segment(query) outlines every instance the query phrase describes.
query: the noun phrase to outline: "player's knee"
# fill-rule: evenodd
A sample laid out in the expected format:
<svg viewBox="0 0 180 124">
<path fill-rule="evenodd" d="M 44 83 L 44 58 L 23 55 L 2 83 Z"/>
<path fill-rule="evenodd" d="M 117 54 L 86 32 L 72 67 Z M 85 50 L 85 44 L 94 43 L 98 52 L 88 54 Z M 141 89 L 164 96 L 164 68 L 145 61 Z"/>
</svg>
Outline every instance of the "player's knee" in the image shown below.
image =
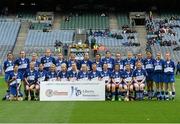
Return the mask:
<svg viewBox="0 0 180 124">
<path fill-rule="evenodd" d="M 40 89 L 39 85 L 36 85 L 35 89 L 38 90 Z"/>
<path fill-rule="evenodd" d="M 139 85 L 138 84 L 134 84 L 135 90 L 139 90 Z"/>
<path fill-rule="evenodd" d="M 26 86 L 26 90 L 30 90 L 30 88 L 27 84 Z"/>
<path fill-rule="evenodd" d="M 145 85 L 143 84 L 140 85 L 140 90 L 144 90 Z"/>
</svg>

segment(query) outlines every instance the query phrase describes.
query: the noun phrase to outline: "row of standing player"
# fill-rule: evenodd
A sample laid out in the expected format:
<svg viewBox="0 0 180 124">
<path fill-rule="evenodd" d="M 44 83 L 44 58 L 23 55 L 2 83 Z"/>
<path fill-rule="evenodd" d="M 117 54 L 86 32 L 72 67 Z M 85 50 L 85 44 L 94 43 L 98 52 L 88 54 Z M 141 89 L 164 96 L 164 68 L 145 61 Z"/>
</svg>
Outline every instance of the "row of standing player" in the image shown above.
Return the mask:
<svg viewBox="0 0 180 124">
<path fill-rule="evenodd" d="M 150 99 L 153 97 L 153 81 L 157 82 L 156 83 L 156 88 L 158 100 L 163 98 L 168 99 L 169 94 L 168 89 L 168 84 L 170 84 L 170 86 L 172 93 L 172 95 L 173 99 L 175 95 L 174 80 L 174 71 L 175 67 L 174 62 L 170 59 L 170 55 L 168 52 L 166 55 L 166 60 L 162 60 L 160 55 L 162 54 L 158 53 L 156 59 L 153 59 L 151 53 L 147 51 L 147 58 L 143 59 L 141 54 L 138 54 L 137 58 L 136 60 L 132 58 L 132 54 L 128 53 L 127 59 L 122 60 L 121 57 L 120 53 L 117 53 L 116 56 L 115 60 L 111 57 L 111 53 L 107 50 L 105 58 L 101 59 L 100 55 L 98 54 L 97 54 L 94 62 L 90 62 L 88 54 L 84 54 L 84 60 L 80 61 L 76 61 L 74 53 L 70 55 L 70 59 L 66 62 L 63 58 L 63 56 L 61 53 L 58 55 L 58 59 L 56 61 L 51 55 L 51 50 L 47 49 L 44 57 L 42 57 L 40 62 L 37 61 L 37 57 L 36 54 L 33 54 L 31 62 L 34 67 L 35 65 L 35 70 L 38 70 L 39 66 L 39 65 L 43 66 L 44 70 L 49 71 L 49 67 L 53 64 L 56 64 L 51 68 L 56 68 L 56 72 L 62 70 L 61 65 L 66 65 L 67 70 L 71 70 L 73 66 L 72 65 L 74 62 L 78 69 L 80 69 L 79 66 L 86 65 L 89 71 L 93 69 L 91 64 L 96 63 L 96 70 L 99 71 L 103 71 L 102 66 L 106 66 L 107 64 L 108 71 L 113 71 L 116 65 L 120 66 L 118 67 L 120 71 L 125 70 L 125 65 L 129 65 L 131 70 L 135 69 L 135 63 L 137 62 L 141 62 L 142 64 L 142 69 L 146 71 L 147 75 L 144 75 L 146 79 L 145 80 L 144 82 L 147 86 L 148 95 Z M 11 53 L 9 53 L 7 57 L 7 61 L 4 62 L 5 78 L 6 81 L 8 85 L 8 90 L 9 88 L 10 82 L 9 82 L 12 77 L 10 77 L 10 73 L 12 72 L 12 66 L 14 65 L 18 65 L 18 71 L 23 74 L 22 75 L 28 77 L 25 73 L 29 67 L 29 59 L 25 57 L 25 52 L 21 50 L 20 54 L 20 58 L 16 59 L 14 63 L 13 61 L 13 57 Z M 122 90 L 129 91 L 130 87 L 131 87 L 131 89 L 139 90 L 139 91 L 135 93 L 138 100 L 139 98 L 140 100 L 139 94 L 141 94 L 140 88 L 142 89 L 142 87 L 138 86 L 139 88 L 135 88 L 137 87 L 136 83 L 131 86 L 128 86 L 129 89 L 125 88 L 128 87 L 123 84 L 124 85 L 115 85 L 115 87 L 111 82 L 111 85 L 107 85 L 107 89 L 105 89 L 109 92 L 106 94 L 111 94 L 112 98 L 113 101 L 114 99 L 115 94 L 121 96 L 122 96 L 122 93 L 118 92 L 118 93 L 113 91 L 117 89 L 117 86 Z M 29 87 L 25 84 L 29 84 L 27 80 L 24 80 L 25 91 L 26 97 L 27 95 L 27 91 L 33 90 L 36 89 L 36 93 L 38 93 L 39 87 L 38 85 L 36 86 Z M 165 85 L 165 89 L 163 85 L 163 84 L 165 84 L 162 82 L 166 82 Z M 126 82 L 124 81 L 117 81 L 120 82 Z M 144 88 L 146 86 L 143 86 L 143 90 Z M 164 88 L 165 90 L 167 92 L 164 92 Z M 141 99 L 142 99 L 142 95 L 141 95 Z M 106 95 L 109 96 L 111 95 Z"/>
</svg>

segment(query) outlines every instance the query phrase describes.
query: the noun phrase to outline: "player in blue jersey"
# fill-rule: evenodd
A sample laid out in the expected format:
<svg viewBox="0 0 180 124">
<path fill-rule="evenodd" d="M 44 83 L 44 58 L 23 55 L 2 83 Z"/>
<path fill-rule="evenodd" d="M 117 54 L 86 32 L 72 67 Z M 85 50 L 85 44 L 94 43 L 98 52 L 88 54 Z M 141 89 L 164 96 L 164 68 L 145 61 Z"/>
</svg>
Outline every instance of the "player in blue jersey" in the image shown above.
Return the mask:
<svg viewBox="0 0 180 124">
<path fill-rule="evenodd" d="M 100 77 L 105 80 L 106 86 L 108 82 L 110 82 L 111 71 L 109 70 L 108 69 L 108 64 L 104 63 L 103 65 L 103 69 L 100 73 Z"/>
<path fill-rule="evenodd" d="M 15 64 L 19 66 L 19 70 L 24 76 L 25 71 L 29 68 L 29 64 L 30 62 L 28 58 L 26 58 L 26 56 L 25 51 L 20 51 L 20 57 L 16 59 Z"/>
<path fill-rule="evenodd" d="M 166 59 L 164 63 L 164 75 L 165 89 L 165 99 L 168 100 L 169 100 L 169 95 L 168 91 L 170 87 L 170 90 L 172 93 L 171 99 L 173 100 L 175 97 L 175 84 L 174 86 L 175 78 L 175 74 L 174 76 L 175 69 L 175 65 L 173 61 L 171 59 L 170 54 L 171 53 L 167 52 L 165 58 L 166 56 Z"/>
<path fill-rule="evenodd" d="M 125 69 L 122 73 L 122 77 L 123 79 L 119 86 L 119 89 L 123 97 L 124 95 L 125 99 L 123 100 L 128 101 L 130 101 L 128 100 L 133 98 L 132 93 L 133 95 L 133 89 L 134 91 L 133 87 L 134 89 L 133 85 L 133 81 L 132 77 L 133 77 L 131 68 L 129 64 L 127 64 L 126 66 L 125 64 Z"/>
<path fill-rule="evenodd" d="M 77 68 L 79 69 L 80 67 L 79 66 L 79 62 L 80 61 L 76 60 L 76 55 L 74 53 L 70 53 L 70 57 L 68 61 L 67 62 L 67 69 L 69 72 L 72 68 L 72 63 L 76 63 Z"/>
<path fill-rule="evenodd" d="M 62 53 L 58 53 L 57 57 L 58 55 L 56 62 L 56 71 L 59 72 L 61 71 L 61 64 L 65 63 L 66 65 L 67 63 L 67 62 L 64 58 L 63 54 Z"/>
<path fill-rule="evenodd" d="M 32 56 L 31 62 L 35 63 L 34 64 L 34 67 L 36 71 L 38 71 L 40 63 L 38 60 L 38 58 L 37 53 L 33 53 Z"/>
<path fill-rule="evenodd" d="M 56 68 L 55 64 L 51 64 L 51 65 L 48 72 L 47 72 L 45 80 L 48 81 L 57 81 L 58 79 L 58 73 L 56 72 Z"/>
<path fill-rule="evenodd" d="M 101 60 L 101 55 L 100 54 L 96 54 L 95 59 L 93 63 L 96 63 L 97 67 L 97 69 L 98 71 L 102 71 L 102 68 L 103 64 Z"/>
<path fill-rule="evenodd" d="M 110 97 L 110 95 L 112 99 L 110 100 L 115 101 L 115 97 L 117 93 L 118 95 L 117 90 L 118 88 L 119 90 L 119 83 L 122 81 L 119 64 L 115 64 L 114 69 L 114 70 L 111 74 L 110 79 L 111 77 L 111 81 L 110 81 L 108 85 L 107 83 L 108 100 Z"/>
<path fill-rule="evenodd" d="M 14 71 L 10 73 L 8 80 L 10 92 L 10 95 L 9 100 L 23 100 L 23 95 L 20 90 L 21 83 L 23 79 L 23 76 L 21 72 L 19 72 L 18 67 L 18 65 L 14 65 L 13 70 Z"/>
<path fill-rule="evenodd" d="M 93 61 L 89 60 L 89 54 L 87 53 L 84 54 L 84 59 L 80 61 L 80 69 L 82 64 L 86 64 L 88 68 L 88 70 L 89 72 L 92 68 L 92 62 Z"/>
<path fill-rule="evenodd" d="M 89 72 L 88 77 L 90 80 L 95 79 L 93 78 L 98 78 L 99 80 L 100 76 L 100 72 L 98 71 L 97 70 L 97 66 L 94 62 L 92 65 L 92 71 Z"/>
<path fill-rule="evenodd" d="M 58 79 L 61 81 L 68 81 L 68 74 L 67 67 L 65 63 L 61 64 L 61 70 L 58 74 Z M 71 67 L 71 69 L 72 69 L 72 68 Z"/>
<path fill-rule="evenodd" d="M 121 65 L 120 66 L 120 70 L 123 71 L 124 69 L 124 61 L 125 60 L 121 59 L 121 54 L 120 53 L 116 53 L 116 55 L 115 62 L 113 63 Z"/>
<path fill-rule="evenodd" d="M 82 64 L 81 67 L 81 71 L 79 71 L 78 76 L 78 80 L 83 80 L 81 79 L 85 80 L 88 80 L 88 72 L 87 65 L 86 64 Z"/>
<path fill-rule="evenodd" d="M 41 62 L 44 66 L 44 69 L 47 71 L 49 71 L 49 69 L 52 64 L 56 64 L 56 62 L 55 58 L 51 56 L 51 50 L 50 49 L 46 49 L 45 54 L 45 56 L 41 58 Z"/>
<path fill-rule="evenodd" d="M 157 94 L 156 92 L 157 98 L 159 100 L 160 100 L 164 98 L 164 93 L 163 82 L 163 78 L 164 74 L 163 73 L 164 69 L 163 71 L 164 65 L 164 61 L 165 60 L 161 59 L 161 53 L 157 53 L 156 56 L 156 58 L 154 62 L 154 72 L 153 77 L 154 81 L 156 84 L 156 90 Z"/>
<path fill-rule="evenodd" d="M 45 81 L 46 75 L 47 75 L 47 71 L 44 70 L 44 65 L 42 63 L 39 65 L 38 74 L 38 84 L 39 84 L 44 81 Z"/>
<path fill-rule="evenodd" d="M 130 65 L 132 70 L 135 68 L 135 59 L 133 59 L 133 54 L 130 52 L 127 53 L 127 57 L 128 58 L 124 59 L 124 65 L 130 64 L 128 65 Z M 124 68 L 125 70 L 125 65 Z"/>
<path fill-rule="evenodd" d="M 28 58 L 26 58 L 26 56 L 25 51 L 20 51 L 20 57 L 16 59 L 15 64 L 18 65 L 19 71 L 21 73 L 24 75 L 27 69 L 29 69 L 29 64 L 30 62 Z M 24 81 L 23 83 L 25 95 L 27 95 L 26 93 L 26 89 L 25 91 L 26 87 L 26 83 Z M 26 96 L 25 96 L 26 98 L 28 97 Z"/>
<path fill-rule="evenodd" d="M 144 61 L 143 57 L 141 53 L 138 53 L 136 57 L 137 57 L 135 61 L 137 61 L 134 63 L 141 62 L 142 63 L 142 67 L 144 70 Z"/>
<path fill-rule="evenodd" d="M 152 57 L 152 53 L 148 51 L 146 54 L 147 54 L 147 56 L 144 60 L 144 66 L 147 73 L 148 74 L 146 78 L 147 87 L 148 95 L 148 99 L 152 99 L 153 97 L 154 90 L 153 87 L 153 77 L 154 73 L 153 75 L 154 71 L 154 61 L 155 61 Z"/>
<path fill-rule="evenodd" d="M 79 72 L 77 68 L 76 63 L 72 63 L 72 68 L 69 72 L 68 70 L 68 80 L 72 81 L 76 81 L 78 78 L 78 74 Z"/>
<path fill-rule="evenodd" d="M 143 96 L 145 85 L 146 78 L 147 74 L 146 70 L 142 69 L 142 63 L 141 62 L 137 62 L 136 64 L 136 68 L 133 72 L 133 78 L 135 91 L 135 95 L 137 100 L 143 100 L 144 96 Z"/>
<path fill-rule="evenodd" d="M 24 73 L 24 78 L 26 85 L 26 91 L 25 93 L 27 97 L 28 95 L 28 100 L 35 100 L 33 99 L 37 100 L 37 96 L 36 95 L 38 91 L 39 93 L 39 89 L 40 88 L 36 89 L 37 88 L 36 86 L 38 82 L 38 71 L 35 70 L 35 66 L 33 62 L 30 63 L 30 68 L 26 70 L 25 75 Z"/>
<path fill-rule="evenodd" d="M 13 54 L 12 53 L 8 53 L 7 55 L 7 59 L 8 60 L 4 61 L 3 68 L 5 75 L 5 80 L 7 87 L 7 92 L 5 96 L 4 96 L 2 100 L 6 100 L 6 96 L 9 96 L 9 83 L 8 82 L 10 74 L 11 73 L 13 72 L 14 61 L 13 60 Z"/>
<path fill-rule="evenodd" d="M 106 93 L 105 91 L 106 95 L 106 100 L 108 96 L 107 87 L 107 85 L 110 81 L 111 72 L 112 71 L 108 70 L 108 66 L 105 62 L 105 64 L 103 64 L 103 69 L 100 73 L 100 75 L 101 79 L 105 80 L 105 87 Z"/>
<path fill-rule="evenodd" d="M 114 64 L 114 60 L 111 56 L 111 52 L 110 51 L 106 51 L 105 59 L 104 57 L 102 60 L 103 65 L 104 63 L 108 64 L 108 68 L 111 72 L 112 71 L 114 67 L 113 68 Z"/>
</svg>

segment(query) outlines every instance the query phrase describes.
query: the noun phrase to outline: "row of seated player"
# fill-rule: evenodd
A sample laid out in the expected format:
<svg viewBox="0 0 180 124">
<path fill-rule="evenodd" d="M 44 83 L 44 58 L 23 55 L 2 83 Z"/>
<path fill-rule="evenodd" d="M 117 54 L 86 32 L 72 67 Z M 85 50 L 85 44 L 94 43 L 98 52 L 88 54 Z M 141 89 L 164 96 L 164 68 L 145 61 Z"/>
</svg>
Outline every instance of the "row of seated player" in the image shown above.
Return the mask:
<svg viewBox="0 0 180 124">
<path fill-rule="evenodd" d="M 86 80 L 94 78 L 99 78 L 100 81 L 103 77 L 106 81 L 105 86 L 106 84 L 106 98 L 114 101 L 117 95 L 119 102 L 123 99 L 128 100 L 143 100 L 145 95 L 147 95 L 149 100 L 156 96 L 158 100 L 169 100 L 169 85 L 172 92 L 171 98 L 174 99 L 175 97 L 175 89 L 174 84 L 175 80 L 174 76 L 175 66 L 174 62 L 171 59 L 169 53 L 166 53 L 166 58 L 163 60 L 160 53 L 157 53 L 156 59 L 152 58 L 152 54 L 147 51 L 147 55 L 144 59 L 141 54 L 138 54 L 136 59 L 133 58 L 132 53 L 129 52 L 126 59 L 122 60 L 121 58 L 121 54 L 117 52 L 115 59 L 111 58 L 111 53 L 107 50 L 105 57 L 101 59 L 101 57 L 98 53 L 92 63 L 87 52 L 84 56 L 84 60 L 80 61 L 80 69 L 78 66 L 79 61 L 75 59 L 75 55 L 70 53 L 69 59 L 66 61 L 61 53 L 58 54 L 58 58 L 56 61 L 51 55 L 51 50 L 47 49 L 44 56 L 42 57 L 40 62 L 37 61 L 37 55 L 33 53 L 31 60 L 25 57 L 25 52 L 23 51 L 20 52 L 20 56 L 13 62 L 13 56 L 10 52 L 7 56 L 7 61 L 4 62 L 5 78 L 7 85 L 8 91 L 4 99 L 13 100 L 19 99 L 21 96 L 21 101 L 23 95 L 20 88 L 20 86 L 23 80 L 25 92 L 24 90 L 25 99 L 34 99 L 38 100 L 39 92 L 39 82 L 48 80 L 55 81 L 73 80 L 82 79 Z M 156 84 L 156 92 L 153 86 L 153 82 L 157 83 Z M 147 87 L 147 94 L 145 94 L 145 87 Z M 159 87 L 161 83 L 164 86 Z M 163 90 L 165 85 L 165 91 Z"/>
</svg>

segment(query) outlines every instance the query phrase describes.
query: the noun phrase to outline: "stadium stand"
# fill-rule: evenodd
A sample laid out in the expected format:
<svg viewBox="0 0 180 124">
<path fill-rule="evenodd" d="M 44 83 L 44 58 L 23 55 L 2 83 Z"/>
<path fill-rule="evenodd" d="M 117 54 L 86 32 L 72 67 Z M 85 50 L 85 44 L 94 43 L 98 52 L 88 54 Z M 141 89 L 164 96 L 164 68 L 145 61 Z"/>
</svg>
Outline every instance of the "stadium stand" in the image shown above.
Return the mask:
<svg viewBox="0 0 180 124">
<path fill-rule="evenodd" d="M 73 42 L 74 31 L 72 30 L 55 30 L 48 32 L 44 32 L 41 30 L 42 31 L 34 30 L 29 30 L 25 43 L 25 51 L 28 53 L 26 54 L 31 53 L 34 51 L 37 51 L 39 53 L 43 53 L 46 48 L 49 48 L 53 50 L 54 52 L 54 45 L 56 41 L 61 41 L 63 43 L 69 43 Z"/>
<path fill-rule="evenodd" d="M 1 45 L 0 52 L 1 60 L 4 60 L 6 57 L 7 52 L 12 50 L 16 42 L 16 40 L 21 24 L 20 22 L 15 22 L 11 21 L 7 22 L 8 21 L 4 22 L 1 19 L 0 26 L 0 47 Z"/>
<path fill-rule="evenodd" d="M 93 29 L 105 29 L 109 28 L 109 18 L 107 14 L 106 16 L 103 12 L 103 14 L 71 14 L 67 16 L 64 16 L 64 18 L 62 22 L 61 20 L 61 25 L 60 29 L 74 29 L 78 28 Z"/>
<path fill-rule="evenodd" d="M 162 16 L 166 18 L 162 19 L 162 18 L 153 19 L 152 21 L 148 20 L 146 24 L 147 29 L 148 33 L 147 37 L 148 41 L 148 44 L 151 45 L 151 48 L 153 52 L 154 57 L 156 52 L 161 52 L 163 56 L 164 57 L 166 52 L 168 51 L 171 53 L 172 57 L 172 59 L 176 62 L 178 62 L 180 60 L 179 51 L 172 50 L 175 48 L 179 46 L 180 44 L 179 39 L 180 41 L 180 22 L 178 18 L 178 17 L 173 16 L 168 14 L 166 15 Z M 169 18 L 170 15 L 172 16 Z M 162 17 L 161 15 L 160 17 Z"/>
<path fill-rule="evenodd" d="M 118 13 L 117 15 L 117 19 L 120 30 L 123 26 L 127 25 L 131 24 L 130 23 L 128 16 L 128 14 L 126 13 Z"/>
</svg>

